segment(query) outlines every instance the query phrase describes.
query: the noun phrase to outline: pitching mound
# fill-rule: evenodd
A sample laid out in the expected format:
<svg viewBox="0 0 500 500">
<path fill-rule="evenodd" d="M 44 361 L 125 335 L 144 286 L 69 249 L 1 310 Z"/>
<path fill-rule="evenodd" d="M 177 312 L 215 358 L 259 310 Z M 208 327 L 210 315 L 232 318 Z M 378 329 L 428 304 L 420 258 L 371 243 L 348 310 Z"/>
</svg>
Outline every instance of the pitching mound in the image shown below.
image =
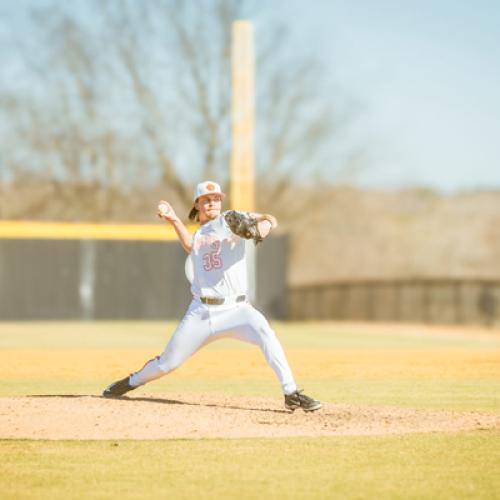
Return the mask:
<svg viewBox="0 0 500 500">
<path fill-rule="evenodd" d="M 145 439 L 218 437 L 222 438 L 351 435 L 373 435 L 500 428 L 500 416 L 473 412 L 430 411 L 389 407 L 362 406 L 342 404 L 326 404 L 318 412 L 308 413 L 298 410 L 292 413 L 284 409 L 282 400 L 214 395 L 160 395 L 156 394 L 116 399 L 106 399 L 99 396 L 58 395 L 0 398 L 0 438 L 75 439 Z"/>
</svg>

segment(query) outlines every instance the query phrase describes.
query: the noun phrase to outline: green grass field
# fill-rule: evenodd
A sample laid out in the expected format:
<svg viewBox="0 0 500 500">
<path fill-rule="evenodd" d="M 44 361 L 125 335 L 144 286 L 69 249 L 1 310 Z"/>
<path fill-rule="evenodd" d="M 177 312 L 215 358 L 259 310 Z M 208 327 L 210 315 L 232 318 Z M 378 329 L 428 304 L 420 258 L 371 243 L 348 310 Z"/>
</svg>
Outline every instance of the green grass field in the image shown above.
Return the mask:
<svg viewBox="0 0 500 500">
<path fill-rule="evenodd" d="M 62 441 L 0 439 L 0 498 L 356 498 L 500 498 L 500 431 L 480 430 L 471 432 L 432 433 L 383 436 L 338 436 L 315 438 L 244 439 L 170 439 L 155 440 Z M 435 328 L 377 327 L 325 323 L 287 324 L 274 324 L 301 386 L 315 396 L 327 402 L 402 406 L 407 407 L 500 413 L 500 334 Z M 0 397 L 40 394 L 99 394 L 107 383 L 142 366 L 145 360 L 161 351 L 174 325 L 170 323 L 130 323 L 106 322 L 98 323 L 0 323 Z M 254 347 L 232 341 L 222 341 L 199 352 L 178 371 L 148 386 L 148 392 L 197 393 L 201 392 L 281 398 L 280 387 Z"/>
</svg>

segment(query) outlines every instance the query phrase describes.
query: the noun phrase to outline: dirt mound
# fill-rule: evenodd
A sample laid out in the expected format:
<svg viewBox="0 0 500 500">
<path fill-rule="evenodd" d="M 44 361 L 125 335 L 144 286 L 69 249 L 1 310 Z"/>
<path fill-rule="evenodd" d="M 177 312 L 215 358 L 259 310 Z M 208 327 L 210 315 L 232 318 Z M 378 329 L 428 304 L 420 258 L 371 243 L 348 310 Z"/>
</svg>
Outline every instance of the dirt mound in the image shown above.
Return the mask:
<svg viewBox="0 0 500 500">
<path fill-rule="evenodd" d="M 0 438 L 77 439 L 142 439 L 219 437 L 223 438 L 348 435 L 373 435 L 500 428 L 500 416 L 475 412 L 459 412 L 325 403 L 320 411 L 313 413 L 305 413 L 299 410 L 292 413 L 284 409 L 282 400 L 214 395 L 160 395 L 156 394 L 116 399 L 106 399 L 99 396 L 67 395 L 54 395 L 0 398 Z"/>
</svg>

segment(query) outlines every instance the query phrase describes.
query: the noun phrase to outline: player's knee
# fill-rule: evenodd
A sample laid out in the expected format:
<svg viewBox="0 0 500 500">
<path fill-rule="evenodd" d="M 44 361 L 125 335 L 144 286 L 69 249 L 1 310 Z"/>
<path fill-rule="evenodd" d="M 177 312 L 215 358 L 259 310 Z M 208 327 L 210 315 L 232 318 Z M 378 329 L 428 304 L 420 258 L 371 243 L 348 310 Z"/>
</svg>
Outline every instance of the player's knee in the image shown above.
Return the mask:
<svg viewBox="0 0 500 500">
<path fill-rule="evenodd" d="M 259 338 L 264 342 L 275 338 L 275 334 L 273 330 L 269 327 L 266 325 L 260 325 L 256 330 Z"/>
<path fill-rule="evenodd" d="M 179 368 L 182 363 L 183 360 L 179 358 L 175 357 L 169 357 L 165 359 L 164 360 L 160 359 L 159 368 L 165 375 Z"/>
</svg>

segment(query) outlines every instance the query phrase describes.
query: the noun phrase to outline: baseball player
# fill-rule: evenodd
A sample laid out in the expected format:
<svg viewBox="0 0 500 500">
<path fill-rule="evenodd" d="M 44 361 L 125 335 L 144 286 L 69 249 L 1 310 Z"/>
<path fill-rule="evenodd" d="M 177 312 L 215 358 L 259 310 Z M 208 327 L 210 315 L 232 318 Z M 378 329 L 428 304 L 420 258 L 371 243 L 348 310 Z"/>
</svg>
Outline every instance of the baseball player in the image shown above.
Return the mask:
<svg viewBox="0 0 500 500">
<path fill-rule="evenodd" d="M 158 215 L 173 225 L 183 249 L 191 256 L 193 267 L 193 277 L 191 289 L 193 299 L 165 349 L 160 355 L 150 360 L 138 371 L 123 379 L 109 385 L 103 392 L 103 397 L 118 397 L 138 387 L 169 373 L 177 368 L 196 351 L 209 343 L 222 338 L 232 338 L 258 345 L 280 382 L 283 390 L 285 407 L 293 412 L 297 407 L 310 412 L 321 408 L 321 402 L 307 396 L 298 389 L 281 344 L 264 316 L 247 301 L 247 272 L 245 256 L 245 239 L 253 239 L 256 244 L 263 240 L 278 225 L 273 215 L 226 211 L 221 213 L 221 206 L 224 195 L 218 183 L 206 181 L 197 185 L 194 195 L 194 205 L 189 215 L 190 219 L 199 222 L 200 228 L 192 235 L 167 202 L 160 202 Z"/>
</svg>

